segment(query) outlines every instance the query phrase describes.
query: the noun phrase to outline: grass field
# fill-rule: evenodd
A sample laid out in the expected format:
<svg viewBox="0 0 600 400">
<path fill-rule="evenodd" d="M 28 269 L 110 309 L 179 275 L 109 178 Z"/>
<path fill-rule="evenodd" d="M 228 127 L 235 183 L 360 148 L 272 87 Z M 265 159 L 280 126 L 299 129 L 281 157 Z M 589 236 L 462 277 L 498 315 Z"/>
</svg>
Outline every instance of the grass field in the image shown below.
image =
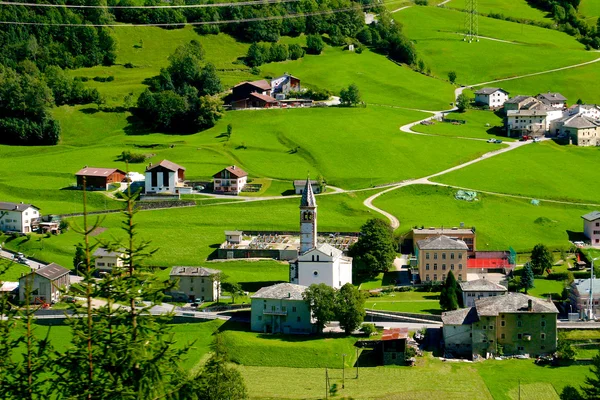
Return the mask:
<svg viewBox="0 0 600 400">
<path fill-rule="evenodd" d="M 547 13 L 541 10 L 535 8 L 529 5 L 526 0 L 512 0 L 509 2 L 502 0 L 477 0 L 478 12 L 482 14 L 487 14 L 494 13 L 521 19 L 526 19 L 536 21 L 552 21 L 547 17 Z M 454 9 L 465 10 L 466 8 L 466 0 L 452 0 L 444 5 L 445 7 Z"/>
<path fill-rule="evenodd" d="M 579 202 L 600 203 L 600 192 L 596 177 L 596 172 L 600 166 L 600 149 L 591 147 L 587 148 L 571 146 L 561 146 L 551 142 L 531 144 L 500 156 L 489 159 L 465 168 L 433 179 L 442 183 L 482 190 L 551 199 Z"/>
<path fill-rule="evenodd" d="M 597 57 L 596 53 L 585 52 L 584 47 L 573 38 L 564 33 L 532 26 L 482 17 L 479 18 L 479 35 L 507 41 L 515 43 L 494 41 L 483 38 L 477 43 L 464 43 L 462 35 L 456 32 L 463 32 L 465 14 L 455 10 L 433 7 L 412 7 L 394 14 L 394 18 L 403 24 L 406 35 L 414 41 L 419 55 L 431 69 L 435 76 L 446 79 L 449 71 L 456 71 L 458 84 L 475 84 L 495 79 L 509 77 L 561 67 L 591 60 Z"/>
<path fill-rule="evenodd" d="M 455 112 L 447 114 L 447 119 L 463 120 L 467 123 L 460 125 L 455 125 L 451 123 L 433 121 L 435 125 L 417 125 L 412 128 L 413 131 L 419 132 L 444 136 L 478 138 L 484 139 L 497 138 L 506 141 L 512 141 L 515 139 L 506 138 L 501 130 L 503 125 L 502 119 L 492 111 L 470 110 L 464 113 Z"/>
<path fill-rule="evenodd" d="M 506 250 L 510 245 L 518 252 L 530 251 L 536 243 L 543 243 L 552 248 L 567 246 L 570 232 L 579 233 L 582 229 L 581 216 L 594 209 L 590 207 L 561 205 L 543 202 L 538 206 L 533 206 L 526 200 L 479 194 L 480 201 L 470 202 L 454 199 L 455 189 L 415 185 L 392 191 L 383 195 L 373 202 L 376 206 L 393 214 L 400 219 L 399 232 L 407 232 L 414 226 L 458 226 L 460 222 L 464 222 L 466 227 L 475 226 L 477 231 L 477 248 L 481 250 Z"/>
<path fill-rule="evenodd" d="M 600 17 L 600 3 L 596 0 L 581 0 L 581 2 L 578 9 L 581 14 L 587 17 L 595 18 Z"/>
<path fill-rule="evenodd" d="M 415 292 L 394 292 L 385 294 L 380 297 L 371 297 L 366 300 L 365 304 L 365 308 L 380 310 L 405 312 L 429 314 L 441 314 L 441 310 L 439 304 L 439 293 Z"/>
<path fill-rule="evenodd" d="M 559 298 L 562 294 L 564 283 L 560 281 L 541 279 L 534 279 L 534 288 L 529 289 L 528 294 L 532 295 L 537 297 L 546 298 L 550 295 L 554 298 Z"/>
<path fill-rule="evenodd" d="M 25 274 L 30 272 L 31 268 L 19 263 L 11 262 L 4 259 L 0 259 L 0 282 L 4 281 L 8 281 L 17 282 L 21 276 L 21 274 Z M 0 234 L 0 243 L 2 240 L 3 236 Z"/>
</svg>

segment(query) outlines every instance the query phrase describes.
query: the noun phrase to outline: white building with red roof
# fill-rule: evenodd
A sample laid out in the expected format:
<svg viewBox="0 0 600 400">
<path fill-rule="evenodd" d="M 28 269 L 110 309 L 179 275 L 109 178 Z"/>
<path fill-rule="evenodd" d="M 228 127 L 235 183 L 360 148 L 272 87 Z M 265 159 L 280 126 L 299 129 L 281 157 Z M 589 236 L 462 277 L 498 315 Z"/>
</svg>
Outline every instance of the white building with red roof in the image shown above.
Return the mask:
<svg viewBox="0 0 600 400">
<path fill-rule="evenodd" d="M 214 185 L 213 192 L 220 194 L 229 194 L 238 195 L 247 183 L 247 178 L 248 174 L 240 168 L 233 165 L 225 168 L 213 176 L 213 183 Z"/>
</svg>

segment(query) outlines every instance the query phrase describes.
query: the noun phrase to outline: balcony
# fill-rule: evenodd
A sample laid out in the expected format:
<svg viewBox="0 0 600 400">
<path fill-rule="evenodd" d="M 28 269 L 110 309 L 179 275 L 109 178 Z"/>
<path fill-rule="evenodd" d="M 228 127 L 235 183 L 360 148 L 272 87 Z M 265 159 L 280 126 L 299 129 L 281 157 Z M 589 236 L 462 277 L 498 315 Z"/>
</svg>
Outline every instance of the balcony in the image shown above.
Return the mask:
<svg viewBox="0 0 600 400">
<path fill-rule="evenodd" d="M 263 315 L 270 315 L 281 316 L 285 316 L 287 315 L 287 311 L 277 310 L 263 310 Z"/>
</svg>

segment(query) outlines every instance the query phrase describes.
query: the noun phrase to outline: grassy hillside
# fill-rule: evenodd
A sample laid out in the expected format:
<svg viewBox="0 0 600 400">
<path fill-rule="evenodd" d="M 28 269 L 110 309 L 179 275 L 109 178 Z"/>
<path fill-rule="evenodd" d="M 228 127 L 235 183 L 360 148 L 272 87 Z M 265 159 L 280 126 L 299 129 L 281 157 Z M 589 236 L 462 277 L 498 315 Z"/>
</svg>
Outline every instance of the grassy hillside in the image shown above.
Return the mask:
<svg viewBox="0 0 600 400">
<path fill-rule="evenodd" d="M 600 162 L 599 156 L 600 148 L 585 148 L 570 146 L 560 146 L 551 142 L 546 142 L 529 145 L 497 157 L 489 159 L 465 168 L 434 179 L 443 183 L 470 188 L 497 192 L 523 195 L 542 198 L 583 202 L 600 203 L 600 187 L 596 177 Z"/>
<path fill-rule="evenodd" d="M 600 3 L 596 0 L 581 0 L 581 2 L 578 9 L 581 14 L 587 17 L 596 18 L 600 17 Z"/>
<path fill-rule="evenodd" d="M 584 47 L 573 38 L 564 33 L 522 24 L 481 17 L 479 19 L 479 35 L 504 40 L 510 43 L 489 40 L 483 38 L 477 43 L 464 43 L 462 35 L 456 32 L 464 32 L 464 13 L 448 9 L 432 7 L 412 7 L 394 14 L 394 18 L 403 24 L 406 35 L 415 41 L 419 55 L 431 69 L 434 75 L 446 79 L 449 71 L 456 71 L 459 84 L 472 84 L 570 65 L 596 58 L 596 53 L 585 52 Z"/>
<path fill-rule="evenodd" d="M 582 232 L 581 215 L 593 210 L 592 207 L 562 205 L 543 202 L 538 206 L 531 205 L 529 200 L 479 194 L 480 201 L 470 202 L 454 199 L 455 189 L 425 186 L 410 186 L 384 194 L 373 202 L 376 206 L 393 214 L 401 221 L 399 232 L 407 232 L 415 226 L 458 226 L 460 222 L 464 222 L 466 227 L 475 226 L 477 231 L 477 248 L 481 250 L 506 250 L 510 245 L 519 252 L 531 250 L 535 244 L 540 242 L 552 247 L 568 246 L 569 232 Z M 483 174 L 490 181 L 496 180 L 499 174 Z"/>
<path fill-rule="evenodd" d="M 484 14 L 497 13 L 509 17 L 523 19 L 527 19 L 535 21 L 551 21 L 545 12 L 530 6 L 526 0 L 511 0 L 510 2 L 503 0 L 478 0 L 477 4 L 479 13 Z M 452 0 L 444 5 L 445 7 L 455 9 L 462 10 L 466 10 L 466 0 Z"/>
<path fill-rule="evenodd" d="M 502 118 L 491 111 L 469 110 L 464 113 L 448 113 L 447 119 L 467 121 L 465 124 L 454 125 L 454 123 L 433 121 L 435 125 L 417 125 L 412 128 L 413 131 L 437 135 L 456 137 L 464 137 L 485 139 L 496 138 L 503 140 L 513 141 L 515 139 L 506 138 L 502 129 L 503 123 Z"/>
</svg>

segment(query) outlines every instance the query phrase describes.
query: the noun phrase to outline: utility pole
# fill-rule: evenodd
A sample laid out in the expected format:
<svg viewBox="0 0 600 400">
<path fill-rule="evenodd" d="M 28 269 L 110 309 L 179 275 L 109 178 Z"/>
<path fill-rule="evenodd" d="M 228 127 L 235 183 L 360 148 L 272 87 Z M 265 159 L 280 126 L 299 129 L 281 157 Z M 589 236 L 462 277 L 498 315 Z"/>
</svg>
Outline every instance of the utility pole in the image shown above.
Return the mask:
<svg viewBox="0 0 600 400">
<path fill-rule="evenodd" d="M 593 295 L 594 273 L 594 263 L 599 257 L 591 259 L 590 283 L 589 296 L 588 315 L 588 319 L 592 320 L 593 316 Z"/>
<path fill-rule="evenodd" d="M 328 377 L 328 369 L 326 368 L 325 380 L 326 384 L 326 399 L 328 399 L 329 388 Z"/>
<path fill-rule="evenodd" d="M 342 389 L 346 388 L 345 387 L 345 361 L 346 353 L 342 354 L 342 366 L 343 378 Z"/>
<path fill-rule="evenodd" d="M 360 378 L 359 377 L 359 350 L 357 347 L 356 351 L 357 355 L 356 362 L 356 379 Z"/>
</svg>

